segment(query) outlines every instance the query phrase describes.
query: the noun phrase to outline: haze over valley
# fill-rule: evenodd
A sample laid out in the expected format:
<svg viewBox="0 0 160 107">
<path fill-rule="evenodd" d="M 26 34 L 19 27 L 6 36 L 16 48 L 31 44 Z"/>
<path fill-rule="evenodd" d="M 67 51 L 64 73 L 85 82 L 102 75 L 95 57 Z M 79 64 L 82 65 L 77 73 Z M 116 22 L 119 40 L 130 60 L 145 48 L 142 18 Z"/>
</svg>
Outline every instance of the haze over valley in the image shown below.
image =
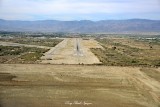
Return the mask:
<svg viewBox="0 0 160 107">
<path fill-rule="evenodd" d="M 65 21 L 51 20 L 27 21 L 9 20 L 0 20 L 0 31 L 5 31 L 24 32 L 57 32 L 76 33 L 131 33 L 150 32 L 160 32 L 160 20 L 156 20 L 138 19 L 129 19 L 127 20 L 110 20 L 92 21 L 88 20 L 74 21 Z"/>
</svg>

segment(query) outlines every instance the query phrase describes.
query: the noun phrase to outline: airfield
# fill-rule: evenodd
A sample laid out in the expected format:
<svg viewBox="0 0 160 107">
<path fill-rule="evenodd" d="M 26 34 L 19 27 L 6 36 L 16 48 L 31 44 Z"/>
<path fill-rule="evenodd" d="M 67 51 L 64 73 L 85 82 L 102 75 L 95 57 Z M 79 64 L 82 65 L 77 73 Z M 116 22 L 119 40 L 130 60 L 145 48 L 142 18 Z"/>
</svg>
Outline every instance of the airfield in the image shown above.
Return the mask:
<svg viewBox="0 0 160 107">
<path fill-rule="evenodd" d="M 45 54 L 41 59 L 42 59 L 42 63 L 59 64 L 97 64 L 101 63 L 98 59 L 90 50 L 90 48 L 94 47 L 99 48 L 103 48 L 103 47 L 99 45 L 96 41 L 92 39 L 90 40 L 84 40 L 80 38 L 68 38 L 66 39 L 65 39 L 60 43 L 52 49 L 46 53 Z"/>
<path fill-rule="evenodd" d="M 53 47 L 45 46 L 41 46 L 37 45 L 37 49 L 38 48 L 47 49 L 39 59 L 34 63 L 25 63 L 24 59 L 22 64 L 20 61 L 22 59 L 19 54 L 18 58 L 16 54 L 11 62 L 4 61 L 4 63 L 0 64 L 0 107 L 68 107 L 85 107 L 83 106 L 92 107 L 160 107 L 160 68 L 156 66 L 159 63 L 152 63 L 156 65 L 148 66 L 153 61 L 151 60 L 159 59 L 159 45 L 154 43 L 151 48 L 146 42 L 142 43 L 134 41 L 128 42 L 129 39 L 114 39 L 116 38 L 106 39 L 111 41 L 90 39 L 76 38 L 63 38 L 63 40 Z M 1 45 L 6 46 L 22 46 L 20 43 L 16 43 L 16 44 L 11 41 L 0 42 Z M 151 59 L 144 59 L 147 57 L 141 57 L 146 53 L 154 55 Z M 134 50 L 128 50 L 131 51 L 136 50 L 134 55 L 127 53 L 128 47 Z M 129 58 L 133 58 L 134 59 L 133 63 L 131 60 L 131 65 L 126 65 Z M 36 47 L 36 45 L 24 44 L 22 45 L 26 47 Z M 112 55 L 117 55 L 121 60 L 117 59 Z M 141 56 L 136 56 L 139 51 L 141 51 Z M 142 60 L 143 64 L 149 64 L 144 66 L 140 65 Z M 117 43 L 123 43 L 123 45 L 118 45 L 117 47 Z M 122 62 L 120 64 L 112 61 L 116 61 Z M 116 49 L 112 49 L 114 47 L 114 44 L 116 45 Z M 125 50 L 127 54 L 121 53 Z M 135 56 L 141 58 L 139 59 L 135 59 Z M 114 65 L 104 65 L 108 63 Z M 116 42 L 116 43 L 112 44 L 110 42 Z M 110 52 L 109 54 L 103 52 Z M 129 47 L 129 46 L 133 46 L 134 48 Z M 131 45 L 136 43 L 136 45 Z M 34 54 L 30 52 L 29 54 Z M 109 58 L 112 57 L 112 60 Z M 119 56 L 124 55 L 126 56 Z"/>
</svg>

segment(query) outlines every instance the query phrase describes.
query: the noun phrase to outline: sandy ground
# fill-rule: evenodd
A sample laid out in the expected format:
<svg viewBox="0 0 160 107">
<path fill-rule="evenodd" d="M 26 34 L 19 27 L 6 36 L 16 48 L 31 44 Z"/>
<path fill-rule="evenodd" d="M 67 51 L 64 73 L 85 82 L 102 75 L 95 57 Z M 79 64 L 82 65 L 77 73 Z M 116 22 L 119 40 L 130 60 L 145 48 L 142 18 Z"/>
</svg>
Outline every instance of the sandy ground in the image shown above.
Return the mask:
<svg viewBox="0 0 160 107">
<path fill-rule="evenodd" d="M 150 49 L 150 47 L 149 43 L 140 41 L 141 40 L 137 41 L 133 39 L 121 38 L 109 38 L 115 43 L 120 43 L 124 45 L 127 45 L 134 48 L 145 49 Z M 159 45 L 152 45 L 153 49 L 158 49 L 159 50 L 160 49 Z"/>
<path fill-rule="evenodd" d="M 32 47 L 40 48 L 51 49 L 51 47 L 44 46 L 32 45 L 22 44 L 9 42 L 1 42 L 0 40 L 0 45 L 5 46 L 19 46 Z"/>
<path fill-rule="evenodd" d="M 83 106 L 92 107 L 160 107 L 160 82 L 146 75 L 144 71 L 139 70 L 144 68 L 132 67 L 94 66 L 66 65 L 61 65 L 25 64 L 0 64 L 0 107 L 72 107 L 85 107 Z M 158 73 L 160 73 L 160 68 L 149 68 L 154 70 Z"/>
<path fill-rule="evenodd" d="M 66 39 L 65 39 L 55 47 L 54 47 L 41 58 L 42 59 L 42 63 L 60 64 L 96 64 L 101 63 L 97 57 L 90 51 L 90 48 L 102 48 L 96 41 L 91 39 L 89 40 L 83 40 L 79 38 L 68 38 Z M 76 45 L 77 43 L 80 48 L 80 54 L 77 54 L 77 52 Z"/>
</svg>

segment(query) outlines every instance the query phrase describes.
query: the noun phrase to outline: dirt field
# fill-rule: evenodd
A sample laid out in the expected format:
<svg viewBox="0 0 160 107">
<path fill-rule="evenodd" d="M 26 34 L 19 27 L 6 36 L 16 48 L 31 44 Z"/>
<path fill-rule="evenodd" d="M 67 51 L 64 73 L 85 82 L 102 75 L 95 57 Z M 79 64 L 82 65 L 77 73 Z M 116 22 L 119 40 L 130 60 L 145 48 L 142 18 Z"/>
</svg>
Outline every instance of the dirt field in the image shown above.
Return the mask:
<svg viewBox="0 0 160 107">
<path fill-rule="evenodd" d="M 79 38 L 75 39 L 77 38 L 67 38 L 55 47 L 53 48 L 42 57 L 41 59 L 43 59 L 42 62 L 43 63 L 60 64 L 97 64 L 101 63 L 98 59 L 90 50 L 90 48 L 97 47 L 102 48 L 96 41 L 91 39 L 89 40 L 83 40 Z M 77 46 L 75 45 L 78 45 L 80 53 L 81 54 L 77 54 L 77 50 L 76 48 Z"/>
<path fill-rule="evenodd" d="M 59 65 L 23 64 L 0 64 L 0 107 L 61 107 L 81 107 L 85 106 L 90 107 L 160 107 L 160 79 L 155 75 L 160 75 L 160 68 L 147 68 L 129 67 L 97 66 L 63 65 Z"/>
</svg>

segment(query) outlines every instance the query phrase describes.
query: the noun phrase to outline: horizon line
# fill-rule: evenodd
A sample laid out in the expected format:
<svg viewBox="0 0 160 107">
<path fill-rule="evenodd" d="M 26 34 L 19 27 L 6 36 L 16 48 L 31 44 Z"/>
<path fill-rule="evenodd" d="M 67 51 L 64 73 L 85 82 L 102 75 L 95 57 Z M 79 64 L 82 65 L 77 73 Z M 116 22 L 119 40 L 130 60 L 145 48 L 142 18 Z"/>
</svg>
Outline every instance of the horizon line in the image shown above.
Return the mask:
<svg viewBox="0 0 160 107">
<path fill-rule="evenodd" d="M 32 20 L 28 20 L 14 19 L 4 19 L 0 18 L 0 20 L 11 21 L 90 21 L 94 22 L 103 21 L 117 21 L 130 20 L 148 20 L 159 21 L 160 19 L 154 19 L 140 18 L 134 18 L 120 19 L 108 19 L 94 20 L 87 19 L 77 20 L 65 20 L 51 19 L 42 19 Z"/>
</svg>

